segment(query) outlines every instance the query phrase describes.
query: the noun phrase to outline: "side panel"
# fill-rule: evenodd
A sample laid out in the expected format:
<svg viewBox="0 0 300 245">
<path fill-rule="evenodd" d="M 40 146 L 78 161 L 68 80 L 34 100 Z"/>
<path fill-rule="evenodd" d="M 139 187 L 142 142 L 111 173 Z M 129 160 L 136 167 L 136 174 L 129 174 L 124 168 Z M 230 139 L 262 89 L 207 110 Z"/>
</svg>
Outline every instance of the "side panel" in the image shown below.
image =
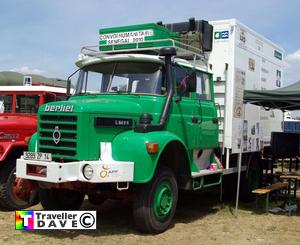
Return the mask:
<svg viewBox="0 0 300 245">
<path fill-rule="evenodd" d="M 235 29 L 236 34 L 235 43 L 235 79 L 234 81 L 235 91 L 239 90 L 238 85 L 237 73 L 243 70 L 245 83 L 243 89 L 254 90 L 276 89 L 282 86 L 281 76 L 283 68 L 283 64 L 282 60 L 275 57 L 276 52 L 284 53 L 280 48 L 265 40 L 258 34 L 238 23 Z M 233 115 L 235 119 L 233 124 L 233 128 L 239 128 L 240 136 L 242 129 L 243 151 L 246 152 L 252 152 L 260 150 L 265 145 L 269 145 L 271 133 L 273 131 L 282 131 L 281 127 L 282 115 L 281 111 L 275 110 L 267 111 L 260 107 L 251 105 L 245 105 L 244 109 L 244 122 L 243 127 L 239 126 L 241 123 L 242 117 L 239 118 L 235 115 Z M 232 146 L 233 152 L 239 152 L 239 148 L 240 138 L 233 134 L 233 140 L 236 139 Z M 280 74 L 280 78 L 277 78 L 278 74 Z"/>
<path fill-rule="evenodd" d="M 222 142 L 225 148 L 232 149 L 232 153 L 238 153 L 243 139 L 243 151 L 248 152 L 259 151 L 264 145 L 268 145 L 270 141 L 270 136 L 272 131 L 282 131 L 281 127 L 282 113 L 277 110 L 267 111 L 257 106 L 245 105 L 244 125 L 243 122 L 243 90 L 248 89 L 255 90 L 274 89 L 282 86 L 283 60 L 282 62 L 283 50 L 262 36 L 235 20 L 229 20 L 210 22 L 214 27 L 214 33 L 227 33 L 228 35 L 214 37 L 213 50 L 209 58 L 209 62 L 212 66 L 212 71 L 214 76 L 216 91 L 216 102 L 221 104 L 223 116 L 225 117 L 224 124 L 221 124 L 219 141 Z"/>
<path fill-rule="evenodd" d="M 232 126 L 232 121 L 231 117 L 233 108 L 232 104 L 233 92 L 233 82 L 232 80 L 234 72 L 234 37 L 235 33 L 227 21 L 221 21 L 219 22 L 210 22 L 214 27 L 213 49 L 209 56 L 208 62 L 211 68 L 211 72 L 213 73 L 213 78 L 215 91 L 215 101 L 219 106 L 219 112 L 218 112 L 220 120 L 219 133 L 219 141 L 223 147 L 231 148 L 232 142 Z M 217 35 L 217 33 L 224 33 L 229 35 Z"/>
</svg>

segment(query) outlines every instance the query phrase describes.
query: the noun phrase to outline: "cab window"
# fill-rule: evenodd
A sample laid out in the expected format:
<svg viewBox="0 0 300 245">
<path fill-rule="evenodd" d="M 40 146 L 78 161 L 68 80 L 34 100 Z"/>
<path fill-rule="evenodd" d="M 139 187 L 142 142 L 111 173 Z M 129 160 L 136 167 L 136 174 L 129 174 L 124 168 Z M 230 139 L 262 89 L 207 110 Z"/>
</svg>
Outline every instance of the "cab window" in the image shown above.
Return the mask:
<svg viewBox="0 0 300 245">
<path fill-rule="evenodd" d="M 192 69 L 180 66 L 175 66 L 174 69 L 176 84 L 176 86 L 177 94 L 182 96 L 185 97 L 191 97 L 191 95 L 187 90 L 188 84 L 188 80 L 190 77 L 192 73 L 193 75 L 194 70 L 192 70 Z"/>
<path fill-rule="evenodd" d="M 16 98 L 16 112 L 19 113 L 24 113 L 33 114 L 37 113 L 38 109 L 39 101 L 39 96 L 37 95 L 17 95 Z"/>
<path fill-rule="evenodd" d="M 13 96 L 11 95 L 0 95 L 0 112 L 3 113 L 1 112 L 7 113 L 11 113 L 12 111 L 12 106 Z"/>
<path fill-rule="evenodd" d="M 211 100 L 210 87 L 209 79 L 209 75 L 205 73 L 198 71 L 196 73 L 197 82 L 196 85 L 196 98 L 202 100 Z"/>
</svg>

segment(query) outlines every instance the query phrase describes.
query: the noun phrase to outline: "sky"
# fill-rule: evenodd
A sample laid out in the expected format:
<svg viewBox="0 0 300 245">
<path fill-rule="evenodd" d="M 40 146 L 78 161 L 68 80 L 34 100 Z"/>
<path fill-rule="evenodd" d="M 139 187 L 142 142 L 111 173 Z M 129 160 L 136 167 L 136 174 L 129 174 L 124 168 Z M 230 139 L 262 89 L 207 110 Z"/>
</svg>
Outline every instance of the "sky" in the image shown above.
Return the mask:
<svg viewBox="0 0 300 245">
<path fill-rule="evenodd" d="M 82 46 L 87 45 L 98 45 L 98 28 L 161 21 L 167 23 L 187 21 L 191 17 L 208 20 L 217 20 L 235 18 L 274 42 L 285 50 L 285 62 L 284 81 L 286 85 L 300 80 L 300 0 L 253 0 L 249 1 L 243 0 L 211 0 L 207 1 L 199 0 L 146 0 L 109 0 L 105 1 L 95 0 L 1 0 L 0 5 L 0 71 L 9 70 L 21 72 L 38 74 L 65 79 L 76 69 L 75 62 Z"/>
</svg>

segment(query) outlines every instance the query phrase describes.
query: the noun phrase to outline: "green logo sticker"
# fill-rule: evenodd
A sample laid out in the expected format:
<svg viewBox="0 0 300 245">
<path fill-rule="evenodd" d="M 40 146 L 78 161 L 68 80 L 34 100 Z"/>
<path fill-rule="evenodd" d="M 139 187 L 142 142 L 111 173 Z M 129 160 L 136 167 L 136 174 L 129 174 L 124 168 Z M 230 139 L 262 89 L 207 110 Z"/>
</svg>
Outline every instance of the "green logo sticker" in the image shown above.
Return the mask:
<svg viewBox="0 0 300 245">
<path fill-rule="evenodd" d="M 278 52 L 280 51 L 274 50 L 274 57 L 280 60 L 282 60 L 282 53 Z"/>
<path fill-rule="evenodd" d="M 229 37 L 229 31 L 217 31 L 219 32 L 215 32 L 214 35 L 214 39 L 228 39 Z"/>
</svg>

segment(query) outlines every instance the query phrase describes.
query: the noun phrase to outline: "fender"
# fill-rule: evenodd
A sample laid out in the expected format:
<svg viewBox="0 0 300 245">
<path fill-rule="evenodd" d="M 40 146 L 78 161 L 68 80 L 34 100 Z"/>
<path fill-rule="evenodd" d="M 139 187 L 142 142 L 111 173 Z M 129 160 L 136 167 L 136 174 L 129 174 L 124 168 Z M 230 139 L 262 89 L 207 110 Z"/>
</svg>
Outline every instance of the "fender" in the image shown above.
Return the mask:
<svg viewBox="0 0 300 245">
<path fill-rule="evenodd" d="M 187 149 L 181 139 L 174 134 L 166 131 L 154 131 L 147 133 L 138 133 L 131 130 L 120 134 L 115 137 L 112 143 L 112 156 L 114 160 L 123 161 L 133 161 L 135 165 L 134 168 L 134 183 L 144 183 L 149 182 L 152 178 L 155 172 L 157 166 L 161 155 L 165 148 L 170 142 L 175 141 L 179 141 L 184 147 L 188 153 Z M 146 148 L 146 142 L 157 142 L 159 145 L 159 152 L 155 154 L 149 154 Z"/>
<path fill-rule="evenodd" d="M 5 161 L 12 150 L 16 147 L 23 147 L 21 148 L 27 147 L 28 143 L 28 141 L 18 141 L 14 142 L 10 141 L 12 142 L 1 142 L 0 147 L 0 164 Z"/>
</svg>

